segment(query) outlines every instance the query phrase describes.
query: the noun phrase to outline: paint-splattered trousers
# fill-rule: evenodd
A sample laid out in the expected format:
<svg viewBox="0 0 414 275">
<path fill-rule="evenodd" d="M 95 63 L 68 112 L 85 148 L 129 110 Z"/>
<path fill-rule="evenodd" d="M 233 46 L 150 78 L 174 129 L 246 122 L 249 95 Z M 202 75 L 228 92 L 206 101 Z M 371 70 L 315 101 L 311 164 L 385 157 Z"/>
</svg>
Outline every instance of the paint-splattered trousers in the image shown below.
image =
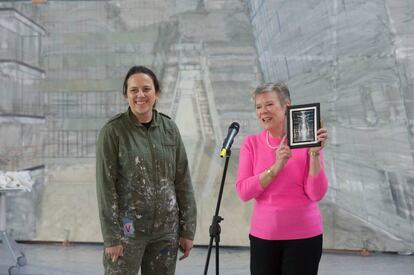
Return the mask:
<svg viewBox="0 0 414 275">
<path fill-rule="evenodd" d="M 178 245 L 178 234 L 170 234 L 146 235 L 141 233 L 140 238 L 128 238 L 123 243 L 124 255 L 115 262 L 112 262 L 111 258 L 104 253 L 104 257 L 103 262 L 105 270 L 105 275 L 137 275 L 141 268 L 141 275 L 173 275 L 175 272 L 177 257 Z"/>
</svg>

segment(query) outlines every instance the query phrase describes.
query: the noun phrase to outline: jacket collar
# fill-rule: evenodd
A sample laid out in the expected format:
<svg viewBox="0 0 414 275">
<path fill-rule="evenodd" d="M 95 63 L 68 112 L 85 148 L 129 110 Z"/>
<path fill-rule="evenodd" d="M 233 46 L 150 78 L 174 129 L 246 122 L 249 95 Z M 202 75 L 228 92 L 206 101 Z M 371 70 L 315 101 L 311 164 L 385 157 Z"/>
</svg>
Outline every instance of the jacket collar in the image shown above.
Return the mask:
<svg viewBox="0 0 414 275">
<path fill-rule="evenodd" d="M 136 118 L 129 106 L 127 112 L 128 121 L 134 125 L 142 127 L 144 127 Z M 158 111 L 155 109 L 153 109 L 153 115 L 152 120 L 151 127 L 153 126 L 157 126 L 159 125 L 158 121 L 159 117 Z"/>
</svg>

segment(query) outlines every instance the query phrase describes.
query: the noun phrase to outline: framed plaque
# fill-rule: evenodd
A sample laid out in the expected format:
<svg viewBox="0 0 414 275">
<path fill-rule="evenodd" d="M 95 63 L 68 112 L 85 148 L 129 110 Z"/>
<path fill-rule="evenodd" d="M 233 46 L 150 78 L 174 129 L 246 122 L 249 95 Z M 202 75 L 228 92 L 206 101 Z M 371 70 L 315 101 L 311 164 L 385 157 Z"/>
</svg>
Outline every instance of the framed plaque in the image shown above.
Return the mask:
<svg viewBox="0 0 414 275">
<path fill-rule="evenodd" d="M 320 103 L 313 103 L 309 104 L 288 106 L 287 109 L 287 136 L 288 146 L 291 148 L 314 147 L 321 146 L 320 142 L 317 141 L 317 130 L 321 127 L 320 118 Z"/>
</svg>

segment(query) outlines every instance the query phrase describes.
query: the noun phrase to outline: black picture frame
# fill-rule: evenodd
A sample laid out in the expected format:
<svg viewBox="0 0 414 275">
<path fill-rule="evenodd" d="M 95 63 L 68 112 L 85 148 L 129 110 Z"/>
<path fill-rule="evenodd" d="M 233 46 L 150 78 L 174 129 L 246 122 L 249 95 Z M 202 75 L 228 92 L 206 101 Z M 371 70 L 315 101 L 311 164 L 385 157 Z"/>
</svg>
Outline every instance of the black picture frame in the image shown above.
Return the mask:
<svg viewBox="0 0 414 275">
<path fill-rule="evenodd" d="M 288 106 L 286 111 L 287 121 L 287 142 L 289 147 L 293 148 L 316 147 L 321 146 L 321 143 L 317 141 L 317 130 L 321 127 L 320 116 L 320 103 L 309 103 L 311 104 L 294 105 Z"/>
</svg>

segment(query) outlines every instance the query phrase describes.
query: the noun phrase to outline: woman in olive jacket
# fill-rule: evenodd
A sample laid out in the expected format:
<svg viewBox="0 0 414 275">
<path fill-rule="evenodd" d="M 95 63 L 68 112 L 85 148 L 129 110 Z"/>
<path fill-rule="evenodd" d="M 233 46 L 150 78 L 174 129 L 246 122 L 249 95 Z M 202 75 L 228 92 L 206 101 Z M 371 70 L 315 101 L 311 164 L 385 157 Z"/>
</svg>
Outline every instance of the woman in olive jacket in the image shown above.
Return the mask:
<svg viewBox="0 0 414 275">
<path fill-rule="evenodd" d="M 196 226 L 196 207 L 185 149 L 177 125 L 167 116 L 153 109 L 160 94 L 158 79 L 151 70 L 142 66 L 133 66 L 124 79 L 123 93 L 129 104 L 128 111 L 117 115 L 104 125 L 100 132 L 97 143 L 96 164 L 96 176 L 98 203 L 104 246 L 104 260 L 105 274 L 137 274 L 140 268 L 143 275 L 160 274 L 174 274 L 178 248 L 180 247 L 184 254 L 180 259 L 188 256 L 192 247 Z"/>
</svg>

